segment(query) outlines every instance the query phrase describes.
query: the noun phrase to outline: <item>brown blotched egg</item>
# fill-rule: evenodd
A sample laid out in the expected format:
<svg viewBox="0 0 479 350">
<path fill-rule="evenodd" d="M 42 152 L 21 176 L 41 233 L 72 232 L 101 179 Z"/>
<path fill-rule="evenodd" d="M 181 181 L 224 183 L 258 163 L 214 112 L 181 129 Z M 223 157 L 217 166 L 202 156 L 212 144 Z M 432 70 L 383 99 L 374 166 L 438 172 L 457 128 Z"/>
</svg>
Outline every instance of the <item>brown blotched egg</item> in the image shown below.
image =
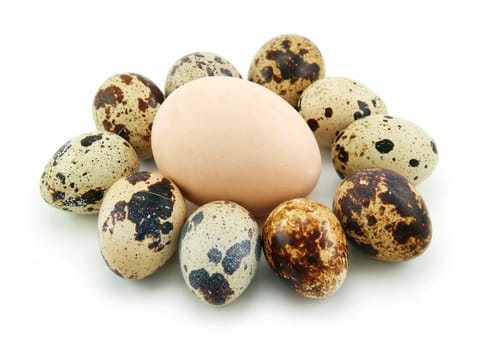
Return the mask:
<svg viewBox="0 0 479 350">
<path fill-rule="evenodd" d="M 173 182 L 159 174 L 145 171 L 131 174 L 116 181 L 107 192 L 102 203 L 98 218 L 99 245 L 103 258 L 112 271 L 126 279 L 141 279 L 155 272 L 167 262 L 176 252 L 181 229 L 186 218 L 186 209 L 184 200 L 179 190 Z"/>
<path fill-rule="evenodd" d="M 100 87 L 94 99 L 93 108 L 93 113 L 95 124 L 99 130 L 104 130 L 113 132 L 119 135 L 132 144 L 140 159 L 151 158 L 152 154 L 151 149 L 151 128 L 156 113 L 164 99 L 163 93 L 151 80 L 139 74 L 131 73 L 123 73 L 111 77 L 104 82 Z"/>
<path fill-rule="evenodd" d="M 299 113 L 280 97 L 264 87 L 242 79 L 223 77 L 206 77 L 189 82 L 176 90 L 165 100 L 155 119 L 152 131 L 152 143 L 154 158 L 160 172 L 176 183 L 186 198 L 199 205 L 217 200 L 230 200 L 238 203 L 256 215 L 266 215 L 277 205 L 286 199 L 307 196 L 315 186 L 319 178 L 321 166 L 320 150 L 313 134 Z"/>
<path fill-rule="evenodd" d="M 373 167 L 386 168 L 395 171 L 404 176 L 413 184 L 418 184 L 428 177 L 433 172 L 438 160 L 438 154 L 435 142 L 425 131 L 411 121 L 386 115 L 372 115 L 372 116 L 354 121 L 339 133 L 333 143 L 331 151 L 331 157 L 337 173 L 343 178 L 358 170 Z"/>
<path fill-rule="evenodd" d="M 429 245 L 432 235 L 431 223 L 425 203 L 420 195 L 406 178 L 390 170 L 378 168 L 371 168 L 358 171 L 345 178 L 337 188 L 334 198 L 333 208 L 334 212 L 341 222 L 348 238 L 360 251 L 374 258 L 386 261 L 397 262 L 413 258 L 423 253 Z"/>
<path fill-rule="evenodd" d="M 299 98 L 302 93 L 313 81 L 323 78 L 325 74 L 325 64 L 321 53 L 314 43 L 310 40 L 300 35 L 287 34 L 275 37 L 264 44 L 258 51 L 254 57 L 249 69 L 248 80 L 252 81 L 266 87 L 282 97 L 294 107 L 296 107 Z"/>
<path fill-rule="evenodd" d="M 165 95 L 167 96 L 173 92 L 174 90 L 188 82 L 200 78 L 210 76 L 225 76 L 241 78 L 241 76 L 237 69 L 225 58 L 217 54 L 209 52 L 193 52 L 181 58 L 172 66 L 168 72 L 165 85 Z"/>
<path fill-rule="evenodd" d="M 387 113 L 387 109 L 381 98 L 374 92 L 364 85 L 354 80 L 344 77 L 326 77 L 326 78 L 315 81 L 303 92 L 298 103 L 298 110 L 308 124 L 315 135 L 319 144 L 330 148 L 337 134 L 355 120 L 363 118 L 371 115 Z"/>
<path fill-rule="evenodd" d="M 43 198 L 48 204 L 54 207 L 79 214 L 94 214 L 98 213 L 105 192 L 115 181 L 125 175 L 138 170 L 139 164 L 137 154 L 131 145 L 118 135 L 107 131 L 97 131 L 80 135 L 71 139 L 58 149 L 47 164 L 41 177 L 40 191 Z"/>
<path fill-rule="evenodd" d="M 288 200 L 281 204 L 272 211 L 265 222 L 263 230 L 263 248 L 267 261 L 274 271 L 282 278 L 290 282 L 298 293 L 306 297 L 317 298 L 327 297 L 335 292 L 342 284 L 347 274 L 348 262 L 348 250 L 345 235 L 340 223 L 331 210 L 318 202 L 304 198 Z"/>
</svg>

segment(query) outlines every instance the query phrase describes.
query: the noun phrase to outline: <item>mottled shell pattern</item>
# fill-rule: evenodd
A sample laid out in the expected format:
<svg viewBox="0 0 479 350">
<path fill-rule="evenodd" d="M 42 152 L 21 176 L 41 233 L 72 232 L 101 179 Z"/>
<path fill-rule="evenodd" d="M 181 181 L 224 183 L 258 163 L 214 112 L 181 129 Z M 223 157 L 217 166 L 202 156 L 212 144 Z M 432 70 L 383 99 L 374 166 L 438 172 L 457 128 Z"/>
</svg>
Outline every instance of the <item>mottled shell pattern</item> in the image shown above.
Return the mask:
<svg viewBox="0 0 479 350">
<path fill-rule="evenodd" d="M 155 272 L 167 262 L 176 252 L 181 229 L 186 217 L 186 208 L 184 199 L 176 185 L 168 179 L 159 174 L 146 171 L 133 173 L 116 181 L 110 188 L 106 194 L 101 207 L 98 219 L 99 245 L 103 258 L 112 271 L 126 279 L 141 279 Z"/>
<path fill-rule="evenodd" d="M 360 251 L 376 259 L 393 262 L 399 262 L 413 258 L 423 253 L 429 245 L 432 235 L 431 221 L 425 204 L 422 198 L 411 183 L 404 177 L 390 170 L 379 168 L 370 168 L 355 172 L 343 180 L 338 187 L 334 196 L 333 211 L 341 222 L 348 238 Z"/>
<path fill-rule="evenodd" d="M 202 206 L 192 213 L 185 223 L 181 234 L 179 252 L 180 266 L 186 285 L 204 303 L 215 306 L 225 305 L 235 300 L 246 290 L 256 273 L 261 254 L 261 239 L 257 223 L 248 211 L 241 206 L 231 201 L 215 201 Z"/>
<path fill-rule="evenodd" d="M 160 106 L 164 99 L 163 93 L 151 80 L 146 77 L 139 74 L 131 73 L 124 73 L 115 75 L 106 80 L 100 87 L 94 99 L 93 108 L 93 113 L 94 119 L 97 129 L 109 131 L 116 133 L 132 144 L 140 159 L 144 159 L 151 158 L 152 154 L 151 147 L 151 129 L 153 121 Z"/>
<path fill-rule="evenodd" d="M 296 108 L 299 98 L 305 89 L 313 82 L 324 77 L 325 73 L 325 64 L 321 53 L 314 43 L 310 40 L 300 35 L 289 34 L 277 36 L 265 43 L 257 52 L 254 57 L 249 69 L 248 80 L 262 85 L 271 90 L 283 98 Z"/>
<path fill-rule="evenodd" d="M 379 167 L 393 170 L 406 177 L 411 183 L 416 184 L 420 183 L 432 174 L 438 160 L 438 154 L 435 142 L 425 131 L 411 121 L 386 115 L 376 115 L 356 120 L 338 134 L 332 146 L 331 155 L 335 169 L 342 178 L 358 170 L 371 167 Z"/>
<path fill-rule="evenodd" d="M 179 59 L 168 71 L 165 86 L 165 95 L 168 96 L 176 89 L 190 81 L 204 77 L 213 76 L 225 76 L 241 78 L 239 71 L 225 58 L 215 53 L 207 52 L 193 52 Z"/>
<path fill-rule="evenodd" d="M 326 78 L 315 81 L 304 91 L 298 103 L 298 110 L 305 120 L 313 132 L 319 144 L 330 148 L 337 134 L 355 120 L 363 118 L 371 115 L 387 113 L 387 109 L 382 99 L 374 92 L 364 85 L 354 80 L 344 77 L 326 77 Z"/>
<path fill-rule="evenodd" d="M 334 293 L 343 283 L 346 277 L 348 265 L 348 249 L 344 232 L 338 220 L 330 209 L 315 201 L 304 198 L 300 198 L 283 202 L 270 213 L 264 225 L 263 232 L 263 248 L 267 261 L 274 271 L 283 279 L 291 283 L 297 292 L 305 297 L 316 298 L 326 297 Z"/>
<path fill-rule="evenodd" d="M 42 197 L 46 202 L 54 207 L 79 214 L 94 214 L 98 213 L 105 192 L 116 180 L 129 173 L 138 171 L 139 161 L 136 153 L 132 146 L 121 137 L 113 133 L 105 131 L 96 131 L 74 137 L 59 148 L 47 164 L 41 177 L 40 189 Z"/>
</svg>

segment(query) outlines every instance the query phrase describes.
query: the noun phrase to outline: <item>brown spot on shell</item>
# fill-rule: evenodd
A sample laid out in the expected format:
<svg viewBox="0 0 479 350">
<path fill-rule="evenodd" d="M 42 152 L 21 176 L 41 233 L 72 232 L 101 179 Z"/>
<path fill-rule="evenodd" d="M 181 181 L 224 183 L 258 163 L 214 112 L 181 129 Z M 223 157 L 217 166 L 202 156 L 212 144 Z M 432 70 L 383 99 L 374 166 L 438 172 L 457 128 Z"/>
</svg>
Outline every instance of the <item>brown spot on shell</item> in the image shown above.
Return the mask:
<svg viewBox="0 0 479 350">
<path fill-rule="evenodd" d="M 109 105 L 114 106 L 122 102 L 124 97 L 122 89 L 119 87 L 114 85 L 110 85 L 104 89 L 99 90 L 99 91 L 95 97 L 94 102 L 94 107 L 97 109 L 103 108 Z"/>
</svg>

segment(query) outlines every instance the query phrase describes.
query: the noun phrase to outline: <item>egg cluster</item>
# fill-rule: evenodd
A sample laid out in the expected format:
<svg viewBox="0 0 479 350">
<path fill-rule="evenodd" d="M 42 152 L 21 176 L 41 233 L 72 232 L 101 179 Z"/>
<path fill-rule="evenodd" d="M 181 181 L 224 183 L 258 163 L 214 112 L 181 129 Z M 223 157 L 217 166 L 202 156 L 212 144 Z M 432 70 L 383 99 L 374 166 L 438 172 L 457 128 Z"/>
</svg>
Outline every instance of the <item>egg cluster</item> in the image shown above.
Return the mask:
<svg viewBox="0 0 479 350">
<path fill-rule="evenodd" d="M 436 143 L 427 133 L 411 121 L 391 116 L 381 98 L 362 83 L 346 77 L 325 76 L 325 65 L 322 54 L 313 42 L 301 35 L 281 35 L 266 42 L 253 57 L 247 80 L 242 79 L 238 70 L 225 57 L 209 52 L 194 52 L 181 57 L 168 71 L 164 94 L 153 81 L 140 74 L 124 73 L 110 77 L 100 86 L 93 100 L 93 117 L 97 130 L 71 138 L 56 151 L 46 165 L 39 184 L 42 198 L 53 207 L 79 214 L 98 214 L 98 240 L 101 254 L 110 269 L 124 279 L 141 279 L 153 274 L 178 251 L 180 269 L 187 287 L 203 302 L 217 306 L 231 303 L 244 292 L 255 276 L 262 252 L 273 271 L 304 297 L 322 298 L 334 293 L 345 282 L 348 266 L 348 241 L 360 251 L 376 259 L 393 262 L 405 261 L 424 253 L 431 240 L 431 224 L 426 205 L 415 187 L 432 173 L 438 159 Z M 330 151 L 334 167 L 342 180 L 336 189 L 332 209 L 307 197 L 320 179 L 321 150 Z M 140 171 L 141 160 L 153 157 L 159 172 Z M 198 207 L 188 217 L 185 199 Z M 262 230 L 257 224 L 260 217 L 266 218 Z"/>
</svg>

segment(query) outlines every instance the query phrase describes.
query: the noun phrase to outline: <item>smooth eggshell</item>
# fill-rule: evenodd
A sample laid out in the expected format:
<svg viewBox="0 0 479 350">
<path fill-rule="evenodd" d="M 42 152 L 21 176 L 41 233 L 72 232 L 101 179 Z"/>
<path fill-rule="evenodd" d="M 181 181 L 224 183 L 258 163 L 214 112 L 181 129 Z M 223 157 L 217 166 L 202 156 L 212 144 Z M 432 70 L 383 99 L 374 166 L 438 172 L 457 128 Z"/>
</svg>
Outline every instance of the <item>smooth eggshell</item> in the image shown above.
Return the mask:
<svg viewBox="0 0 479 350">
<path fill-rule="evenodd" d="M 298 198 L 282 203 L 271 212 L 264 225 L 263 232 L 263 246 L 266 259 L 274 271 L 283 279 L 291 283 L 297 292 L 305 297 L 316 298 L 326 297 L 337 291 L 343 283 L 346 277 L 348 265 L 348 249 L 344 232 L 339 221 L 329 208 L 313 200 L 304 198 Z"/>
<path fill-rule="evenodd" d="M 133 173 L 116 181 L 107 192 L 101 206 L 98 219 L 99 245 L 103 258 L 112 271 L 126 279 L 141 279 L 155 272 L 167 262 L 176 252 L 180 233 L 186 217 L 186 207 L 182 194 L 173 182 L 159 174 L 143 171 L 144 172 Z"/>
<path fill-rule="evenodd" d="M 225 58 L 215 53 L 207 52 L 193 52 L 181 58 L 172 66 L 168 72 L 165 85 L 165 95 L 168 96 L 176 89 L 181 86 L 190 81 L 204 77 L 211 76 L 227 76 L 241 78 L 239 71 Z"/>
<path fill-rule="evenodd" d="M 309 194 L 316 184 L 320 175 L 321 159 L 319 148 L 312 132 L 299 114 L 289 104 L 269 90 L 259 85 L 241 79 L 222 77 L 209 77 L 192 81 L 176 90 L 167 98 L 156 116 L 152 131 L 152 142 L 154 159 L 162 174 L 173 180 L 181 189 L 186 198 L 199 205 L 216 200 L 231 200 L 244 206 L 255 215 L 264 215 L 281 202 L 288 199 Z"/>
<path fill-rule="evenodd" d="M 289 102 L 292 106 L 296 107 L 300 96 L 307 87 L 313 82 L 324 77 L 325 73 L 325 64 L 321 53 L 315 44 L 310 40 L 301 35 L 289 34 L 285 34 L 273 38 L 266 42 L 256 53 L 250 66 L 248 77 L 249 80 L 264 86 L 277 94 Z"/>
<path fill-rule="evenodd" d="M 390 170 L 379 168 L 369 168 L 355 172 L 343 180 L 338 187 L 334 196 L 333 209 L 343 226 L 348 239 L 362 252 L 376 259 L 393 262 L 408 260 L 422 254 L 428 247 L 432 237 L 432 230 L 430 218 L 425 204 L 422 198 L 411 183 L 404 177 Z"/>
<path fill-rule="evenodd" d="M 151 80 L 146 77 L 139 74 L 131 73 L 124 73 L 115 75 L 107 79 L 100 87 L 95 96 L 92 111 L 97 129 L 109 131 L 116 133 L 132 144 L 140 159 L 144 159 L 151 158 L 152 154 L 151 149 L 151 128 L 154 117 L 164 99 L 163 93 Z"/>
<path fill-rule="evenodd" d="M 386 115 L 376 115 L 356 120 L 338 134 L 332 146 L 331 155 L 337 173 L 344 178 L 355 171 L 371 167 L 379 167 L 392 170 L 404 176 L 413 184 L 417 184 L 423 181 L 433 172 L 438 160 L 437 148 L 433 139 L 422 129 L 411 121 Z"/>
<path fill-rule="evenodd" d="M 356 81 L 346 77 L 326 77 L 326 78 L 318 80 L 309 85 L 301 96 L 298 105 L 298 110 L 313 131 L 319 144 L 330 148 L 337 134 L 351 123 L 358 119 L 377 114 L 383 114 L 387 113 L 387 109 L 381 98 L 374 92 L 364 85 Z"/>
<path fill-rule="evenodd" d="M 183 228 L 180 239 L 179 256 L 181 270 L 186 284 L 199 299 L 209 305 L 218 306 L 225 305 L 235 300 L 246 290 L 256 273 L 261 254 L 261 239 L 256 221 L 247 210 L 234 202 L 222 201 L 215 201 L 202 206 L 190 215 Z"/>
<path fill-rule="evenodd" d="M 43 199 L 49 204 L 54 207 L 79 214 L 94 214 L 98 213 L 105 192 L 115 181 L 125 175 L 138 170 L 139 162 L 136 152 L 130 144 L 118 135 L 107 131 L 96 131 L 77 136 L 68 141 L 58 149 L 47 164 L 41 177 L 40 189 Z"/>
</svg>

